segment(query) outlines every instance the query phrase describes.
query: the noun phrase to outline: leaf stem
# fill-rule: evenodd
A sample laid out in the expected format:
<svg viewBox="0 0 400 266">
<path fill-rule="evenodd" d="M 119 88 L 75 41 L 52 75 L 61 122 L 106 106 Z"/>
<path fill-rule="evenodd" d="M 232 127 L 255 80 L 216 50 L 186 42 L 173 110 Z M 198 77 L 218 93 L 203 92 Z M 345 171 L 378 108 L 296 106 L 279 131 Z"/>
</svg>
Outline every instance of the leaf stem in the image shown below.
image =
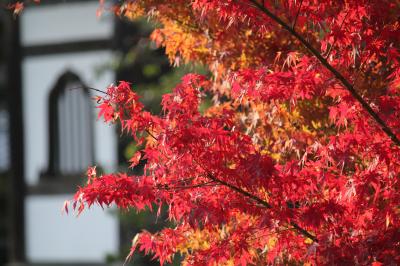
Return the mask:
<svg viewBox="0 0 400 266">
<path fill-rule="evenodd" d="M 303 0 L 301 0 L 299 7 L 294 20 L 293 24 L 292 29 L 295 30 L 295 28 L 299 14 L 303 3 Z"/>
</svg>

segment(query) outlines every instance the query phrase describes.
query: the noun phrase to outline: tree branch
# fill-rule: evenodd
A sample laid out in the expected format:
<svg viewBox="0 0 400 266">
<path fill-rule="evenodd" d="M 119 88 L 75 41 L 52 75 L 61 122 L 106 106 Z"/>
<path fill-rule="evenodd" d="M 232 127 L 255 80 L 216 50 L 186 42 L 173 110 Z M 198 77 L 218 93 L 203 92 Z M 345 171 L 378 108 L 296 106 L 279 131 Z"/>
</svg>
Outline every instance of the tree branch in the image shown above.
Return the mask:
<svg viewBox="0 0 400 266">
<path fill-rule="evenodd" d="M 181 190 L 197 188 L 209 186 L 214 186 L 218 184 L 213 184 L 214 181 L 207 181 L 209 182 L 204 182 L 196 184 L 190 185 L 176 186 L 170 187 L 167 185 L 158 185 L 157 184 L 156 189 L 169 191 L 174 190 Z"/>
<path fill-rule="evenodd" d="M 207 171 L 206 170 L 208 178 L 215 182 L 227 187 L 237 192 L 238 193 L 243 195 L 255 201 L 266 208 L 271 209 L 272 209 L 272 207 L 269 203 L 254 195 L 244 190 L 239 187 L 235 186 L 217 178 L 209 172 Z M 313 235 L 303 228 L 299 226 L 296 222 L 290 221 L 290 225 L 294 227 L 295 230 L 299 233 L 317 243 L 318 243 L 318 241 L 317 237 Z"/>
<path fill-rule="evenodd" d="M 92 90 L 103 94 L 108 95 L 107 93 L 101 90 L 95 88 L 84 86 L 78 86 L 70 88 L 70 90 L 85 89 Z"/>
<path fill-rule="evenodd" d="M 298 10 L 294 19 L 293 26 L 292 24 L 292 29 L 295 30 L 295 28 L 299 14 L 303 3 L 303 0 L 301 0 Z"/>
<path fill-rule="evenodd" d="M 158 141 L 158 138 L 157 138 L 147 129 L 144 131 L 149 135 L 155 140 Z"/>
<path fill-rule="evenodd" d="M 239 187 L 235 186 L 217 178 L 213 175 L 207 171 L 207 177 L 213 181 L 229 188 L 239 193 L 240 194 L 245 195 L 245 196 L 250 198 L 258 203 L 264 207 L 270 209 L 272 209 L 272 207 L 269 203 L 254 195 L 244 190 Z"/>
<path fill-rule="evenodd" d="M 321 64 L 333 74 L 337 80 L 339 80 L 342 84 L 350 93 L 361 105 L 366 112 L 378 123 L 380 127 L 386 134 L 396 145 L 400 147 L 400 141 L 395 134 L 371 107 L 355 89 L 351 83 L 336 69 L 322 56 L 320 52 L 316 50 L 313 46 L 298 33 L 276 15 L 255 0 L 249 0 L 254 6 L 271 19 L 277 23 L 281 26 L 302 43 L 309 51 L 312 54 L 319 60 Z"/>
</svg>

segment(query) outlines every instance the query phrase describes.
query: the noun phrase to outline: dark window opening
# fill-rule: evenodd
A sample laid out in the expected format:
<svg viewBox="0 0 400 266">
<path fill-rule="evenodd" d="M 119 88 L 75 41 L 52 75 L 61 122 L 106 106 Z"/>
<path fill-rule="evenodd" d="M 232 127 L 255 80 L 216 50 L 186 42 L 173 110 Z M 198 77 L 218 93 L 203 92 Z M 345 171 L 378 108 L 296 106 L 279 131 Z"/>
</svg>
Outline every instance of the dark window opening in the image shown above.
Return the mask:
<svg viewBox="0 0 400 266">
<path fill-rule="evenodd" d="M 93 124 L 90 95 L 87 88 L 78 76 L 72 72 L 68 71 L 60 76 L 50 93 L 49 98 L 49 162 L 47 176 L 70 175 L 75 175 L 83 172 L 88 166 L 93 164 L 94 160 L 93 143 Z"/>
</svg>

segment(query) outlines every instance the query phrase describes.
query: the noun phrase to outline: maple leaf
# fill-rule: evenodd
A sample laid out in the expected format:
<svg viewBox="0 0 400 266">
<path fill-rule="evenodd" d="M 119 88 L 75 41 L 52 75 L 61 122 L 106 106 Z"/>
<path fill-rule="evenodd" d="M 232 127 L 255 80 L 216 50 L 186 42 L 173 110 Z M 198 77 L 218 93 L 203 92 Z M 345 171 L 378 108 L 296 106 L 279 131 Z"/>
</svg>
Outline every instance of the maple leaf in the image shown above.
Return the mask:
<svg viewBox="0 0 400 266">
<path fill-rule="evenodd" d="M 14 4 L 10 4 L 8 5 L 8 9 L 12 10 L 13 12 L 14 17 L 18 15 L 22 12 L 25 7 L 24 3 L 19 1 L 18 1 Z"/>
<path fill-rule="evenodd" d="M 129 159 L 130 164 L 131 162 L 130 167 L 132 168 L 138 165 L 142 157 L 142 156 L 141 152 L 137 152 L 130 158 L 132 159 Z"/>
</svg>

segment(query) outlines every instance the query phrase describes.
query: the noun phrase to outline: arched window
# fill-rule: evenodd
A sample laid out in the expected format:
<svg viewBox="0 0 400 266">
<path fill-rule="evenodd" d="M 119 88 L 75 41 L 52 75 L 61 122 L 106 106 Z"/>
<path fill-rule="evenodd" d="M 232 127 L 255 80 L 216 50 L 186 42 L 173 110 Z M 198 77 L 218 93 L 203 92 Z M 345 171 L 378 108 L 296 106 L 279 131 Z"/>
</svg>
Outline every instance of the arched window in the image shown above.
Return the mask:
<svg viewBox="0 0 400 266">
<path fill-rule="evenodd" d="M 83 172 L 89 165 L 93 164 L 93 122 L 90 96 L 88 90 L 77 75 L 69 71 L 60 76 L 50 93 L 49 98 L 49 164 L 47 174 L 51 176 L 62 175 L 70 175 Z"/>
</svg>

